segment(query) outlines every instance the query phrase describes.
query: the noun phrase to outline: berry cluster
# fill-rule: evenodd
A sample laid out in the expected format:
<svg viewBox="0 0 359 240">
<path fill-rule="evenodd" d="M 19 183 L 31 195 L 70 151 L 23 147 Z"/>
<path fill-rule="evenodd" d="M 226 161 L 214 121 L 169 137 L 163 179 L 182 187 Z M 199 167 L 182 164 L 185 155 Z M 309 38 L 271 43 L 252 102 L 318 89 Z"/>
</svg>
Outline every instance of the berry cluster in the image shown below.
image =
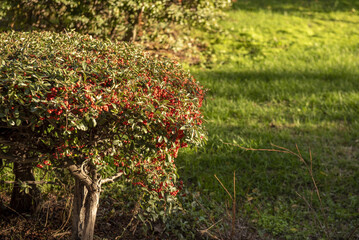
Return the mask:
<svg viewBox="0 0 359 240">
<path fill-rule="evenodd" d="M 179 190 L 176 185 L 176 168 L 174 161 L 180 148 L 201 143 L 204 136 L 200 109 L 203 99 L 203 89 L 189 73 L 185 71 L 175 62 L 155 60 L 136 48 L 122 43 L 105 42 L 74 33 L 64 34 L 56 34 L 47 32 L 17 33 L 0 34 L 0 125 L 18 131 L 29 131 L 29 143 L 34 139 L 41 139 L 41 146 L 32 151 L 41 161 L 37 166 L 41 168 L 52 165 L 60 167 L 70 162 L 79 165 L 89 161 L 97 167 L 99 173 L 105 175 L 111 173 L 122 172 L 135 185 L 157 194 L 160 199 L 166 196 L 176 196 Z"/>
</svg>

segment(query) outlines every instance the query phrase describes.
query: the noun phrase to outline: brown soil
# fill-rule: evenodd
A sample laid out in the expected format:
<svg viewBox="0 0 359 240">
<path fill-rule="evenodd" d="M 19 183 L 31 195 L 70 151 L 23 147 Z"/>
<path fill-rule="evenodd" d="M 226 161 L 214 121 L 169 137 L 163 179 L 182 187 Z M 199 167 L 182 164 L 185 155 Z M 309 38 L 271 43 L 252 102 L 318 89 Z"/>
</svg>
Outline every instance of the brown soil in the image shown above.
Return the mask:
<svg viewBox="0 0 359 240">
<path fill-rule="evenodd" d="M 8 208 L 9 196 L 0 196 L 2 204 L 0 214 L 0 240 L 58 240 L 66 240 L 71 238 L 71 216 L 69 215 L 71 207 L 71 198 L 65 199 L 58 199 L 54 196 L 50 196 L 47 201 L 44 201 L 36 213 L 31 216 L 18 214 Z M 112 240 L 113 239 L 126 239 L 130 240 L 135 239 L 166 239 L 166 236 L 156 236 L 156 234 L 151 234 L 151 236 L 145 236 L 142 231 L 140 224 L 136 219 L 132 219 L 131 213 L 123 213 L 120 209 L 116 209 L 115 204 L 113 199 L 108 198 L 101 200 L 101 205 L 98 211 L 95 230 L 95 240 L 104 239 Z"/>
<path fill-rule="evenodd" d="M 45 201 L 40 205 L 36 213 L 32 215 L 20 215 L 9 209 L 9 205 L 10 197 L 0 193 L 0 240 L 64 240 L 71 239 L 71 211 L 72 197 L 59 199 L 61 198 L 52 195 L 47 196 Z M 160 223 L 154 224 L 154 231 L 145 233 L 142 230 L 142 226 L 140 221 L 133 218 L 133 212 L 123 212 L 123 205 L 116 200 L 109 197 L 101 199 L 97 216 L 94 240 L 114 240 L 121 239 L 130 240 L 141 239 L 152 240 L 177 239 L 173 236 L 170 236 L 162 231 L 164 228 Z M 217 226 L 209 226 L 198 232 L 196 239 L 244 239 L 248 240 L 257 239 L 261 239 L 254 228 L 248 226 L 248 222 L 243 220 L 237 219 L 235 223 L 235 231 L 231 237 L 230 227 L 227 232 L 220 232 L 224 230 L 216 231 Z M 231 219 L 228 217 L 221 219 L 231 226 L 232 224 Z"/>
</svg>

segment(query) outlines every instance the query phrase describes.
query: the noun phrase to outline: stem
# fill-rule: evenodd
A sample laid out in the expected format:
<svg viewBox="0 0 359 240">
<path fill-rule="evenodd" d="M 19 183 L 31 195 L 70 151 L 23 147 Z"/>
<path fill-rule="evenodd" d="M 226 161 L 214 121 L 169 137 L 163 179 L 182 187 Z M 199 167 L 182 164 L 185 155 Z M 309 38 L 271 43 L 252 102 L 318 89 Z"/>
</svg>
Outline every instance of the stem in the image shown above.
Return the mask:
<svg viewBox="0 0 359 240">
<path fill-rule="evenodd" d="M 96 218 L 96 214 L 99 206 L 100 188 L 92 189 L 89 190 L 79 179 L 75 179 L 75 187 L 73 209 L 73 214 L 72 237 L 75 240 L 93 240 L 94 234 L 94 230 Z"/>
<path fill-rule="evenodd" d="M 38 204 L 39 200 L 40 191 L 37 189 L 36 184 L 29 184 L 25 190 L 21 185 L 20 182 L 27 182 L 25 181 L 35 182 L 35 178 L 33 174 L 32 168 L 32 164 L 27 164 L 16 162 L 15 161 L 13 170 L 15 177 L 15 182 L 13 188 L 10 204 L 10 207 L 20 213 L 34 213 Z"/>
<path fill-rule="evenodd" d="M 74 165 L 70 165 L 68 168 L 75 179 L 74 197 L 73 204 L 73 214 L 72 235 L 72 239 L 77 240 L 93 240 L 94 234 L 94 230 L 96 218 L 96 214 L 99 206 L 99 202 L 101 187 L 101 182 L 97 173 L 96 165 L 91 164 L 87 164 L 87 162 L 84 162 L 81 167 Z"/>
</svg>

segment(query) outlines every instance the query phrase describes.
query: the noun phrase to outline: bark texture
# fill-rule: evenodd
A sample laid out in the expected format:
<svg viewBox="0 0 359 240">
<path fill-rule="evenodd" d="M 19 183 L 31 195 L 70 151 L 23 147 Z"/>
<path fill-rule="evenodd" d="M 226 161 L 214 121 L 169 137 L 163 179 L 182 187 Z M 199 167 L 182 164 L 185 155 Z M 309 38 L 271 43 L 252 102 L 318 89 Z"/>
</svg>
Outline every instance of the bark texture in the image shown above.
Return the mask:
<svg viewBox="0 0 359 240">
<path fill-rule="evenodd" d="M 72 239 L 77 240 L 93 240 L 94 234 L 94 230 L 96 218 L 97 211 L 99 206 L 99 201 L 101 188 L 102 184 L 111 183 L 120 178 L 124 173 L 118 173 L 110 177 L 102 180 L 100 176 L 97 172 L 96 166 L 90 163 L 89 164 L 83 163 L 81 167 L 74 164 L 68 166 L 68 169 L 75 179 L 74 200 L 73 206 L 72 221 Z"/>
<path fill-rule="evenodd" d="M 86 186 L 83 182 L 78 179 L 75 179 L 74 201 L 73 208 L 73 214 L 72 221 L 73 219 L 72 232 L 72 238 L 76 240 L 92 240 L 94 236 L 94 230 L 97 212 L 99 204 L 100 190 L 100 186 L 93 183 L 91 187 Z"/>
<path fill-rule="evenodd" d="M 136 41 L 137 33 L 138 29 L 141 24 L 142 14 L 144 10 L 144 8 L 143 6 L 140 10 L 134 11 L 133 10 L 127 15 L 129 15 L 128 22 L 128 27 L 122 40 L 128 42 L 134 42 Z M 132 16 L 134 17 L 131 17 Z"/>
</svg>

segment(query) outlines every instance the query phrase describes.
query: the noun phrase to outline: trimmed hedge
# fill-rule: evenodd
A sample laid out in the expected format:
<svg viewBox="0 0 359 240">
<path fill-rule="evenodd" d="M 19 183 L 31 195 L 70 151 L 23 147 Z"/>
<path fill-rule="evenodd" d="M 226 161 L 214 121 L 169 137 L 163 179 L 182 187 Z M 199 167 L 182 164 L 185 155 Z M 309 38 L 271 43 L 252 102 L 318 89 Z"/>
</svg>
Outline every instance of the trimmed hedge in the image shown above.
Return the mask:
<svg viewBox="0 0 359 240">
<path fill-rule="evenodd" d="M 159 172 L 169 172 L 174 173 L 173 160 L 179 148 L 199 143 L 203 137 L 202 116 L 199 109 L 203 99 L 203 91 L 190 74 L 182 70 L 177 63 L 150 59 L 145 53 L 127 44 L 105 42 L 75 33 L 63 34 L 55 34 L 48 32 L 18 33 L 13 32 L 0 35 L 0 116 L 1 120 L 0 127 L 10 128 L 23 139 L 25 134 L 30 134 L 31 144 L 40 140 L 41 144 L 33 154 L 42 153 L 41 158 L 60 164 L 70 160 L 80 165 L 87 158 L 92 159 L 97 165 L 116 167 L 123 171 L 137 173 L 133 177 L 137 179 L 143 175 L 155 176 Z M 150 189 L 162 188 L 149 181 L 146 186 Z M 157 172 L 156 168 L 164 168 Z"/>
<path fill-rule="evenodd" d="M 0 34 L 0 134 L 1 156 L 10 161 L 20 162 L 25 160 L 22 155 L 26 154 L 28 161 L 32 161 L 41 168 L 48 165 L 69 169 L 72 175 L 91 191 L 93 185 L 98 183 L 100 188 L 102 183 L 111 182 L 117 177 L 123 176 L 134 185 L 138 185 L 154 201 L 173 201 L 178 191 L 176 168 L 174 161 L 180 148 L 200 144 L 204 136 L 200 109 L 203 99 L 203 89 L 188 72 L 184 71 L 178 63 L 151 58 L 137 48 L 123 43 L 97 40 L 77 33 L 59 34 L 47 32 L 32 32 L 26 33 L 10 32 Z"/>
</svg>

